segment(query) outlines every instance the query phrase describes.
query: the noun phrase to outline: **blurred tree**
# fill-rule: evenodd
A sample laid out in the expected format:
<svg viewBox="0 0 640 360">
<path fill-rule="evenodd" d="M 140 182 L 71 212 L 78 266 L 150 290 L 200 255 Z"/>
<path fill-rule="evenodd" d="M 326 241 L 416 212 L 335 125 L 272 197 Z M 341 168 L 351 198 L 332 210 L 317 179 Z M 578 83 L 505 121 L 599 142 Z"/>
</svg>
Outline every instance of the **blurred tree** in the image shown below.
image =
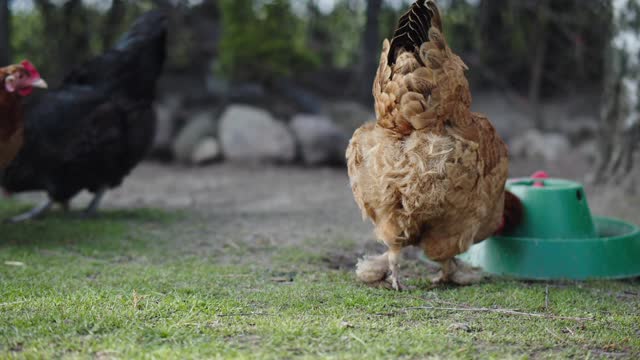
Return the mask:
<svg viewBox="0 0 640 360">
<path fill-rule="evenodd" d="M 50 72 L 50 63 L 54 54 L 50 54 L 42 50 L 47 48 L 44 33 L 42 26 L 41 16 L 35 11 L 29 13 L 23 12 L 12 12 L 10 21 L 11 47 L 12 48 L 10 62 L 17 62 L 23 59 L 30 59 L 46 77 L 48 81 L 52 80 L 48 75 Z"/>
<path fill-rule="evenodd" d="M 537 0 L 535 11 L 536 16 L 534 24 L 536 31 L 532 31 L 533 37 L 533 50 L 532 59 L 530 63 L 530 75 L 528 95 L 530 109 L 536 128 L 541 129 L 545 129 L 545 122 L 542 115 L 540 103 L 541 89 L 544 78 L 543 78 L 548 51 L 549 23 L 548 17 L 549 7 L 549 0 Z"/>
<path fill-rule="evenodd" d="M 604 30 L 612 19 L 603 15 L 603 4 L 610 0 L 594 0 L 586 2 L 581 0 L 481 0 L 474 20 L 467 22 L 470 29 L 480 29 L 462 36 L 467 39 L 476 39 L 475 50 L 462 55 L 472 69 L 470 73 L 475 83 L 502 90 L 508 98 L 529 111 L 537 126 L 542 128 L 555 125 L 545 122 L 540 111 L 542 103 L 552 98 L 597 90 L 601 87 L 603 56 L 607 37 Z"/>
<path fill-rule="evenodd" d="M 625 180 L 629 182 L 626 191 L 637 191 L 637 176 L 627 176 L 634 168 L 634 156 L 640 141 L 640 3 L 636 0 L 612 0 L 613 24 L 611 30 L 611 41 L 607 51 L 606 76 L 601 122 L 603 133 L 601 137 L 601 158 L 595 174 L 597 182 L 620 182 Z"/>
<path fill-rule="evenodd" d="M 491 51 L 491 47 L 506 48 L 507 46 L 501 34 L 505 27 L 502 12 L 504 6 L 504 2 L 492 0 L 481 0 L 478 12 L 478 25 L 480 39 L 479 54 L 483 63 L 490 64 L 494 64 L 502 60 L 504 60 L 502 54 L 496 51 Z"/>
<path fill-rule="evenodd" d="M 311 90 L 321 89 L 324 96 L 371 101 L 370 89 L 379 55 L 381 38 L 391 36 L 398 18 L 413 0 L 335 0 L 331 8 L 324 7 L 321 0 L 201 0 L 112 0 L 110 4 L 81 0 L 34 0 L 35 11 L 16 11 L 11 14 L 11 60 L 30 59 L 35 62 L 47 78 L 54 83 L 71 67 L 111 46 L 139 14 L 154 7 L 166 9 L 170 17 L 169 56 L 166 69 L 173 75 L 202 80 L 212 67 L 212 59 L 219 74 L 232 80 L 268 82 L 283 77 L 304 78 Z M 606 37 L 602 29 L 610 21 L 595 4 L 608 0 L 544 0 L 450 0 L 441 2 L 447 39 L 451 46 L 471 67 L 469 74 L 474 85 L 501 88 L 512 99 L 524 104 L 528 94 L 532 104 L 545 102 L 550 98 L 599 88 Z M 0 19 L 0 50 L 8 29 L 3 29 L 8 23 Z M 546 41 L 541 41 L 540 23 L 546 23 Z M 0 17 L 7 4 L 12 0 L 0 0 Z M 349 85 L 336 87 L 336 83 Z"/>
<path fill-rule="evenodd" d="M 223 31 L 220 47 L 220 66 L 222 73 L 233 80 L 246 81 L 256 81 L 268 84 L 281 77 L 287 77 L 297 73 L 307 71 L 318 63 L 317 58 L 308 49 L 306 45 L 307 36 L 301 20 L 293 14 L 288 0 L 274 0 L 260 5 L 250 0 L 225 0 L 220 3 L 222 13 Z"/>
<path fill-rule="evenodd" d="M 61 28 L 63 29 L 62 34 L 64 41 L 58 44 L 65 54 L 61 57 L 65 59 L 65 68 L 75 66 L 88 58 L 91 54 L 90 47 L 90 40 L 91 30 L 88 23 L 90 18 L 83 4 L 82 0 L 67 0 L 62 7 Z"/>
<path fill-rule="evenodd" d="M 114 45 L 118 34 L 119 33 L 118 29 L 126 13 L 126 5 L 124 0 L 112 0 L 112 4 L 109 10 L 105 21 L 102 39 L 102 45 L 103 49 L 107 49 Z"/>
<path fill-rule="evenodd" d="M 462 54 L 468 53 L 473 51 L 477 48 L 479 35 L 476 20 L 478 9 L 476 5 L 472 5 L 466 0 L 450 0 L 447 9 L 441 9 L 443 20 L 444 32 L 447 38 L 449 44 L 457 53 Z"/>
<path fill-rule="evenodd" d="M 331 58 L 322 59 L 327 66 L 339 69 L 347 69 L 356 70 L 355 68 L 359 63 L 362 46 L 362 35 L 366 20 L 366 14 L 357 5 L 354 1 L 344 1 L 337 1 L 335 6 L 331 13 L 321 14 L 318 9 L 314 16 L 312 26 L 310 30 L 312 34 L 321 34 L 321 39 L 313 39 L 313 43 L 318 47 L 320 41 L 324 40 L 325 44 L 320 48 L 325 48 L 324 54 L 330 54 Z M 310 7 L 317 7 L 317 1 L 313 1 Z"/>
<path fill-rule="evenodd" d="M 0 0 L 0 66 L 4 66 L 10 63 L 11 59 L 10 42 L 10 14 L 8 0 Z"/>
<path fill-rule="evenodd" d="M 317 3 L 314 1 L 308 1 L 307 6 L 308 18 L 307 25 L 310 49 L 319 56 L 321 67 L 330 68 L 334 65 L 335 46 L 331 41 L 331 32 L 326 23 L 326 17 L 320 10 Z"/>
<path fill-rule="evenodd" d="M 41 17 L 44 33 L 39 36 L 44 36 L 46 40 L 40 50 L 47 54 L 47 62 L 44 67 L 48 71 L 47 78 L 53 82 L 58 80 L 70 69 L 89 57 L 92 53 L 91 40 L 95 32 L 90 26 L 90 21 L 93 17 L 84 6 L 82 0 L 68 0 L 59 6 L 54 2 L 47 0 L 35 0 L 36 7 Z"/>
<path fill-rule="evenodd" d="M 388 1 L 383 1 L 383 5 L 379 17 L 379 34 L 381 34 L 380 39 L 387 38 L 391 37 L 396 26 L 399 18 L 404 12 L 408 8 L 409 4 L 407 0 L 403 0 L 403 3 L 407 3 L 406 5 L 398 7 L 391 6 Z M 381 39 L 379 45 L 377 46 L 381 46 Z"/>
<path fill-rule="evenodd" d="M 360 57 L 360 66 L 358 67 L 359 73 L 354 84 L 358 84 L 355 90 L 358 98 L 367 103 L 373 103 L 373 99 L 371 93 L 371 85 L 374 80 L 379 61 L 380 53 L 380 37 L 379 20 L 383 0 L 367 0 L 366 15 L 366 22 L 362 36 L 362 47 Z"/>
</svg>

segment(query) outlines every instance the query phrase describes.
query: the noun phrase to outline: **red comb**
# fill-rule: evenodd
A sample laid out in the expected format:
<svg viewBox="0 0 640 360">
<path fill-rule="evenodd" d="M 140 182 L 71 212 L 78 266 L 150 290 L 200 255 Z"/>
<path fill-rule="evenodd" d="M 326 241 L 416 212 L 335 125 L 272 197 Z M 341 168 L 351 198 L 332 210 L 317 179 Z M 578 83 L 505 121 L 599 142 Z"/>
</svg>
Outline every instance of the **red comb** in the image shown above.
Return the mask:
<svg viewBox="0 0 640 360">
<path fill-rule="evenodd" d="M 531 178 L 534 179 L 548 179 L 549 177 L 549 175 L 544 171 L 536 171 L 535 173 L 531 175 Z M 534 182 L 533 186 L 536 187 L 544 187 L 544 183 L 542 182 Z"/>
<path fill-rule="evenodd" d="M 531 178 L 536 179 L 548 179 L 549 177 L 548 173 L 544 171 L 536 171 L 535 173 L 531 175 Z"/>
<path fill-rule="evenodd" d="M 38 79 L 40 78 L 40 75 L 38 71 L 35 67 L 30 61 L 26 60 L 25 60 L 21 62 L 21 66 L 30 73 L 31 77 Z"/>
</svg>

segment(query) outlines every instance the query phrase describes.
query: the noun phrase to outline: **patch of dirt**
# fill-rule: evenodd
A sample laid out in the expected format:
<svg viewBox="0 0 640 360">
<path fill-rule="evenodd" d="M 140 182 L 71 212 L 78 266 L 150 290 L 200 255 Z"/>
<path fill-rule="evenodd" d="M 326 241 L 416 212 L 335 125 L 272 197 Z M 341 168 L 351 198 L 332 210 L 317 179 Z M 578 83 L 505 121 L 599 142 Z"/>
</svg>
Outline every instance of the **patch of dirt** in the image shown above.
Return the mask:
<svg viewBox="0 0 640 360">
<path fill-rule="evenodd" d="M 347 270 L 354 269 L 358 258 L 361 257 L 356 254 L 351 254 L 347 253 L 345 254 L 331 254 L 323 257 L 322 260 L 326 265 L 329 269 L 336 270 Z"/>
<path fill-rule="evenodd" d="M 625 351 L 617 351 L 615 346 L 613 347 L 607 347 L 604 349 L 590 349 L 589 351 L 591 355 L 600 358 L 612 359 L 619 358 L 625 358 L 629 356 L 629 353 Z"/>
<path fill-rule="evenodd" d="M 282 245 L 303 246 L 319 241 L 329 241 L 333 244 L 347 243 L 374 244 L 371 225 L 362 220 L 351 193 L 346 169 L 310 169 L 291 167 L 249 167 L 227 164 L 198 168 L 189 168 L 152 163 L 144 163 L 135 169 L 120 187 L 107 193 L 103 204 L 104 208 L 118 209 L 127 208 L 157 208 L 187 211 L 188 215 L 180 223 L 180 229 L 171 228 L 163 230 L 180 249 L 199 253 L 236 248 L 242 250 L 258 250 L 271 249 Z M 91 195 L 83 192 L 72 203 L 73 209 L 80 209 L 91 200 Z M 44 194 L 26 194 L 19 197 L 29 201 L 36 202 L 44 200 Z M 325 244 L 314 244 L 313 247 L 325 248 Z"/>
<path fill-rule="evenodd" d="M 217 254 L 237 250 L 238 254 L 252 253 L 252 258 L 260 258 L 262 253 L 271 254 L 283 245 L 316 249 L 325 256 L 327 267 L 334 269 L 352 269 L 358 258 L 365 254 L 380 254 L 385 247 L 375 242 L 371 224 L 362 220 L 352 195 L 346 168 L 326 168 L 314 169 L 298 167 L 257 166 L 251 167 L 226 163 L 206 167 L 194 168 L 154 163 L 144 163 L 134 170 L 121 187 L 108 193 L 104 202 L 105 208 L 157 208 L 186 210 L 188 215 L 180 221 L 180 226 L 160 229 L 179 250 L 201 254 Z M 559 161 L 551 164 L 535 159 L 511 159 L 511 176 L 524 176 L 540 169 L 547 170 L 553 177 L 562 177 L 581 181 L 589 170 L 589 163 L 575 154 L 568 154 Z M 589 192 L 590 203 L 597 214 L 610 215 L 626 214 L 626 218 L 640 216 L 640 211 L 631 211 L 629 207 L 638 208 L 640 202 L 608 201 L 604 207 L 600 199 L 604 192 L 598 191 L 595 195 Z M 82 194 L 74 200 L 73 208 L 82 208 L 92 197 L 88 194 Z M 415 259 L 414 250 L 404 253 L 407 260 Z M 37 201 L 44 197 L 27 195 L 27 199 Z"/>
</svg>

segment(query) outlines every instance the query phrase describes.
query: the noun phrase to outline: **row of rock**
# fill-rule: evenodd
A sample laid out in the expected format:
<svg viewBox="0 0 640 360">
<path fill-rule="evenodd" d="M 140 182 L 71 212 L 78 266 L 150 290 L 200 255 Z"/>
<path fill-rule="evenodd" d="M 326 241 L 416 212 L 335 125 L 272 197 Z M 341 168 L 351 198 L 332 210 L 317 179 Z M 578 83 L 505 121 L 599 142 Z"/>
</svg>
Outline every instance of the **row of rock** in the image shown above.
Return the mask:
<svg viewBox="0 0 640 360">
<path fill-rule="evenodd" d="M 535 129 L 529 129 L 514 137 L 508 142 L 509 146 L 509 152 L 512 157 L 531 158 L 543 159 L 547 162 L 554 162 L 564 157 L 571 152 L 576 151 L 584 158 L 591 162 L 595 161 L 599 150 L 596 141 L 588 138 L 578 143 L 572 144 L 569 136 L 558 132 L 541 132 Z"/>
<path fill-rule="evenodd" d="M 343 164 L 345 151 L 350 137 L 355 129 L 365 122 L 374 119 L 374 114 L 362 105 L 351 102 L 328 103 L 315 114 L 305 114 L 291 115 L 287 120 L 259 106 L 234 104 L 217 110 L 201 110 L 184 115 L 181 121 L 176 120 L 176 109 L 181 107 L 166 101 L 158 109 L 158 123 L 156 148 L 163 148 L 175 159 L 182 163 L 198 165 L 223 159 L 249 163 L 302 163 L 309 166 Z M 532 128 L 525 118 L 519 119 L 512 116 L 500 116 L 500 112 L 493 109 L 492 121 L 508 144 L 511 156 L 529 158 L 541 158 L 547 161 L 554 161 L 576 148 L 587 157 L 594 158 L 596 151 L 594 142 L 585 140 L 592 138 L 593 129 L 586 127 L 593 123 L 583 120 L 570 122 L 572 131 L 551 131 L 543 133 Z"/>
<path fill-rule="evenodd" d="M 373 114 L 365 110 L 362 106 L 351 103 L 340 103 L 331 105 L 322 115 L 314 114 L 297 114 L 286 122 L 275 118 L 270 112 L 254 106 L 236 104 L 228 106 L 220 111 L 203 111 L 191 115 L 185 125 L 172 138 L 166 124 L 167 120 L 161 118 L 168 115 L 162 111 L 158 112 L 159 123 L 156 146 L 169 146 L 173 157 L 183 163 L 198 165 L 223 159 L 233 161 L 249 163 L 286 163 L 301 162 L 309 166 L 343 164 L 345 151 L 351 135 L 356 128 L 366 121 L 373 119 Z"/>
</svg>

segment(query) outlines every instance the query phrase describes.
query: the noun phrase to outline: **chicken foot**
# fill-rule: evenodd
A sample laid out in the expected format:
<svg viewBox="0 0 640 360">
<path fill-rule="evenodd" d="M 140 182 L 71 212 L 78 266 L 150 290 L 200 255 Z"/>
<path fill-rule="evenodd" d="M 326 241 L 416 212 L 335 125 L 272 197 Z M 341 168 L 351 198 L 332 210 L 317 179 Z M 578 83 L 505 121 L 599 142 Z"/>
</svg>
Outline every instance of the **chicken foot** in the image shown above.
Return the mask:
<svg viewBox="0 0 640 360">
<path fill-rule="evenodd" d="M 32 220 L 40 217 L 52 208 L 56 201 L 49 199 L 42 204 L 35 207 L 31 210 L 25 213 L 6 219 L 5 222 L 10 223 L 17 223 Z M 84 211 L 83 216 L 88 217 L 94 216 L 97 212 L 97 210 L 107 190 L 105 187 L 96 192 L 94 197 Z M 69 212 L 70 208 L 69 201 L 59 203 L 64 212 Z"/>
<path fill-rule="evenodd" d="M 367 256 L 364 258 L 359 260 L 356 266 L 356 274 L 359 280 L 371 286 L 377 286 L 392 289 L 399 291 L 407 288 L 400 283 L 398 271 L 400 256 L 400 250 L 394 252 L 390 250 L 381 255 L 375 256 Z"/>
<path fill-rule="evenodd" d="M 433 284 L 452 283 L 460 285 L 468 285 L 477 283 L 483 280 L 484 276 L 480 269 L 475 268 L 459 259 L 454 258 L 439 262 L 442 267 L 438 275 L 430 280 Z"/>
<path fill-rule="evenodd" d="M 107 190 L 106 188 L 100 188 L 95 194 L 93 198 L 90 203 L 84 211 L 84 216 L 86 217 L 90 217 L 95 216 L 99 207 L 100 203 L 104 196 Z"/>
<path fill-rule="evenodd" d="M 54 201 L 49 198 L 46 202 L 33 208 L 33 209 L 25 213 L 10 218 L 4 221 L 10 223 L 16 223 L 23 222 L 35 219 L 41 216 L 45 213 L 54 205 Z"/>
<path fill-rule="evenodd" d="M 391 272 L 389 278 L 389 279 L 394 290 L 399 291 L 403 290 L 403 285 L 400 284 L 399 279 L 399 264 L 401 257 L 401 249 L 397 248 L 390 248 L 388 252 L 388 256 L 389 266 Z"/>
</svg>

